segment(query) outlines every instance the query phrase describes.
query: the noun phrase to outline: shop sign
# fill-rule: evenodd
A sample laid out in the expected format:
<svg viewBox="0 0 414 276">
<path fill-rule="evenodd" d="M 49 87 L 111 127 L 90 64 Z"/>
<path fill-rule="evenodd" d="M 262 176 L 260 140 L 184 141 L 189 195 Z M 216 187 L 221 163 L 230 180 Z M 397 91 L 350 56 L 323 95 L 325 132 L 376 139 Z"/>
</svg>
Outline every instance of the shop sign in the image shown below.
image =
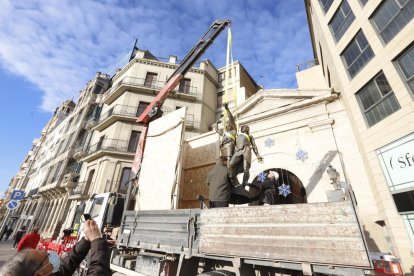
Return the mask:
<svg viewBox="0 0 414 276">
<path fill-rule="evenodd" d="M 389 144 L 377 150 L 377 154 L 382 168 L 391 192 L 410 188 L 414 188 L 414 133 Z"/>
</svg>

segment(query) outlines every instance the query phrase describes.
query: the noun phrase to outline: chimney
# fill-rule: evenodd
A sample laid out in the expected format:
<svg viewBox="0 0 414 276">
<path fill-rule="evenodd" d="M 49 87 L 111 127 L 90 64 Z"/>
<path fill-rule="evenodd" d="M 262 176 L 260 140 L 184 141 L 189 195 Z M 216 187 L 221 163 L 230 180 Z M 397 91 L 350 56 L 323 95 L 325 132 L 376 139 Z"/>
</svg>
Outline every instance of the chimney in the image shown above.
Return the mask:
<svg viewBox="0 0 414 276">
<path fill-rule="evenodd" d="M 169 63 L 176 64 L 177 60 L 177 56 L 171 55 L 169 57 Z"/>
</svg>

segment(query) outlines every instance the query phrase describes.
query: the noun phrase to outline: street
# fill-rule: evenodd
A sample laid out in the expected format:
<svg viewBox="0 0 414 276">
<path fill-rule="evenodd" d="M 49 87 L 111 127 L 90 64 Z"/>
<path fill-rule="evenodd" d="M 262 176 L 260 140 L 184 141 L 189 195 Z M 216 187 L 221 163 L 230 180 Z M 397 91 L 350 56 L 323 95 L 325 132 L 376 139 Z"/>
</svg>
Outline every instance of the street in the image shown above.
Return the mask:
<svg viewBox="0 0 414 276">
<path fill-rule="evenodd" d="M 12 248 L 13 244 L 14 241 L 10 239 L 7 241 L 2 240 L 0 243 L 0 267 L 11 257 L 16 253 L 16 249 Z"/>
</svg>

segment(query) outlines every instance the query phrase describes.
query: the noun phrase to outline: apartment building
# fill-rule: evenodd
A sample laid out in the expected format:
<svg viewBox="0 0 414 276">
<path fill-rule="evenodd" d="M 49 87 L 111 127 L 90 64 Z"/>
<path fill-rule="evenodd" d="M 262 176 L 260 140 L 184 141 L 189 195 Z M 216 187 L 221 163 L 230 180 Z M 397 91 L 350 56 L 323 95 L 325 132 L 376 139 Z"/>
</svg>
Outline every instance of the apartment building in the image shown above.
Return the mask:
<svg viewBox="0 0 414 276">
<path fill-rule="evenodd" d="M 239 61 L 235 61 L 228 67 L 232 70 L 228 70 L 226 66 L 219 69 L 218 80 L 218 89 L 217 102 L 216 119 L 220 120 L 223 110 L 223 103 L 228 102 L 230 108 L 237 107 L 235 106 L 241 104 L 256 93 L 264 87 L 259 86 L 244 67 Z M 226 85 L 228 93 L 225 93 Z M 233 89 L 235 89 L 234 93 L 233 95 Z"/>
<path fill-rule="evenodd" d="M 317 74 L 323 74 L 323 83 L 340 93 L 352 125 L 352 130 L 363 158 L 363 166 L 368 176 L 369 187 L 374 195 L 375 205 L 370 207 L 377 210 L 377 215 L 365 222 L 366 232 L 373 238 L 377 248 L 383 252 L 391 252 L 402 259 L 403 268 L 406 273 L 413 273 L 414 233 L 414 150 L 414 125 L 413 121 L 414 105 L 414 0 L 390 0 L 378 1 L 356 0 L 305 0 L 306 8 L 314 55 L 319 65 L 298 73 L 298 82 L 305 83 L 311 81 L 308 77 Z"/>
<path fill-rule="evenodd" d="M 25 191 L 25 198 L 20 203 L 19 207 L 11 213 L 14 225 L 16 230 L 23 225 L 27 227 L 32 224 L 35 211 L 43 199 L 38 196 L 37 194 L 40 184 L 51 169 L 50 164 L 57 153 L 56 151 L 62 134 L 62 123 L 67 116 L 71 113 L 75 105 L 72 101 L 66 101 L 61 107 L 56 109 L 53 116 L 42 130 L 40 139 L 33 143 L 32 155 L 31 162 L 27 164 L 27 169 L 19 171 L 18 175 L 21 174 L 20 181 L 15 188 Z M 26 158 L 27 161 L 30 154 L 30 151 Z"/>
<path fill-rule="evenodd" d="M 80 93 L 77 105 L 72 101 L 65 101 L 56 111 L 53 117 L 44 130 L 43 141 L 40 146 L 38 153 L 32 165 L 32 169 L 30 173 L 27 177 L 26 198 L 15 214 L 18 219 L 16 225 L 16 229 L 22 225 L 29 227 L 34 224 L 40 226 L 43 237 L 56 237 L 60 232 L 63 220 L 68 210 L 68 202 L 67 198 L 77 184 L 79 172 L 82 164 L 76 162 L 73 158 L 74 149 L 80 144 L 83 144 L 87 138 L 86 133 L 86 119 L 95 108 L 95 101 L 98 94 L 107 89 L 109 82 L 109 76 L 98 72 L 95 78 L 87 84 L 85 88 Z"/>
</svg>

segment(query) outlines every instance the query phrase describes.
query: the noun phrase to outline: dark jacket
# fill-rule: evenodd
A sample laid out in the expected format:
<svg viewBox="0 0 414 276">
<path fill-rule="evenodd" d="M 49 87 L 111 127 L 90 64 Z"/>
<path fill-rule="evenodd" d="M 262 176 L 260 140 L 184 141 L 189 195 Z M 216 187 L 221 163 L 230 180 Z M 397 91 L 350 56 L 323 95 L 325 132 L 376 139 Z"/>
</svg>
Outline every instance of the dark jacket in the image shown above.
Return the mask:
<svg viewBox="0 0 414 276">
<path fill-rule="evenodd" d="M 19 229 L 16 234 L 15 236 L 15 240 L 18 241 L 20 241 L 25 234 L 26 232 L 27 231 L 23 229 Z"/>
<path fill-rule="evenodd" d="M 109 248 L 105 239 L 101 238 L 95 240 L 91 242 L 87 241 L 83 238 L 78 242 L 77 242 L 67 256 L 61 260 L 59 271 L 53 274 L 54 275 L 62 276 L 67 275 L 72 275 L 86 257 L 89 251 L 91 255 L 89 267 L 86 275 L 111 275 L 110 266 L 110 253 Z"/>
<path fill-rule="evenodd" d="M 231 193 L 231 184 L 229 176 L 230 176 L 228 169 L 223 162 L 219 160 L 215 165 L 208 175 L 209 193 L 209 201 L 229 201 Z"/>
</svg>

